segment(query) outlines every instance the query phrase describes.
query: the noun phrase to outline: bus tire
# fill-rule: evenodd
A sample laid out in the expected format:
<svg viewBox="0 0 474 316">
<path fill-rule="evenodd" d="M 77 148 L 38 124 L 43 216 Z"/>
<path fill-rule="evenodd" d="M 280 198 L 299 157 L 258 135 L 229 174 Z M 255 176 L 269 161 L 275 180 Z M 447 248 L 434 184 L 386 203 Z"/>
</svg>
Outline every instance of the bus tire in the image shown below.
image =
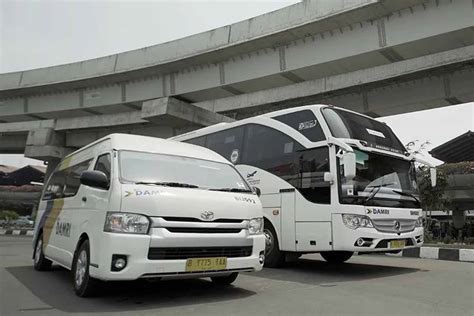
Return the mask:
<svg viewBox="0 0 474 316">
<path fill-rule="evenodd" d="M 324 251 L 326 252 L 321 252 L 320 254 L 327 262 L 332 263 L 342 263 L 346 261 L 352 257 L 353 253 L 354 252 L 346 251 Z"/>
<path fill-rule="evenodd" d="M 266 267 L 275 268 L 283 266 L 285 262 L 285 256 L 284 252 L 280 251 L 278 239 L 275 231 L 272 225 L 267 220 L 264 223 L 265 247 L 265 260 L 264 264 Z"/>
<path fill-rule="evenodd" d="M 42 233 L 38 236 L 37 241 L 35 247 L 34 258 L 33 256 L 34 262 L 34 269 L 38 271 L 45 271 L 50 269 L 52 264 L 52 261 L 44 257 L 44 250 L 43 235 Z"/>
<path fill-rule="evenodd" d="M 73 282 L 74 290 L 77 295 L 81 297 L 89 297 L 95 295 L 97 291 L 99 285 L 99 281 L 91 277 L 89 273 L 90 259 L 90 251 L 89 240 L 85 239 L 81 244 L 75 254 L 73 262 L 72 270 Z"/>
<path fill-rule="evenodd" d="M 238 272 L 235 272 L 225 276 L 221 276 L 211 277 L 212 282 L 217 284 L 220 285 L 229 285 L 233 283 L 236 279 L 238 276 Z"/>
</svg>

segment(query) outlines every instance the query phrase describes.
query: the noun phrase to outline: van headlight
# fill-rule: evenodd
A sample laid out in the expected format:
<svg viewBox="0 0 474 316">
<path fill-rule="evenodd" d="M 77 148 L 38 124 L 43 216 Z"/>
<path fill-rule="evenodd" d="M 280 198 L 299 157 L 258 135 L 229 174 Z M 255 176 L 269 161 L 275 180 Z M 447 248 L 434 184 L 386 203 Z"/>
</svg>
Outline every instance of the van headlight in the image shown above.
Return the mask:
<svg viewBox="0 0 474 316">
<path fill-rule="evenodd" d="M 342 214 L 342 218 L 344 223 L 347 227 L 352 229 L 356 229 L 360 227 L 369 228 L 373 228 L 373 226 L 372 222 L 369 217 L 363 215 L 347 214 Z"/>
<path fill-rule="evenodd" d="M 253 218 L 248 222 L 248 226 L 249 234 L 252 235 L 261 234 L 263 231 L 263 218 Z"/>
<path fill-rule="evenodd" d="M 423 227 L 423 217 L 418 217 L 415 223 L 415 227 Z"/>
<path fill-rule="evenodd" d="M 140 214 L 128 213 L 118 213 L 107 212 L 104 228 L 104 232 L 122 233 L 139 234 L 147 234 L 150 224 L 150 220 L 145 216 Z"/>
</svg>

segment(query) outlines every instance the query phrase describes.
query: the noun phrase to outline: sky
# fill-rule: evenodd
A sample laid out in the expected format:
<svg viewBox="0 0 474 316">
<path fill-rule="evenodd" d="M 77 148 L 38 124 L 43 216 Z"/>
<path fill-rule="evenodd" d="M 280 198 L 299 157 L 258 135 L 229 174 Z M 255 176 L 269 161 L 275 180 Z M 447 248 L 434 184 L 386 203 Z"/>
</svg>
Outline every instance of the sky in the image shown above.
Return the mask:
<svg viewBox="0 0 474 316">
<path fill-rule="evenodd" d="M 262 0 L 244 1 L 221 0 L 217 1 L 177 0 L 164 1 L 118 0 L 41 1 L 21 0 L 0 0 L 0 73 L 44 67 L 90 59 L 153 45 L 216 28 L 275 10 L 299 2 L 295 1 Z M 428 150 L 469 130 L 474 130 L 474 103 L 380 118 L 389 124 L 404 144 L 412 140 L 431 141 Z M 42 164 L 42 161 L 34 161 L 18 155 L 0 155 L 0 164 L 19 166 L 27 164 Z"/>
</svg>

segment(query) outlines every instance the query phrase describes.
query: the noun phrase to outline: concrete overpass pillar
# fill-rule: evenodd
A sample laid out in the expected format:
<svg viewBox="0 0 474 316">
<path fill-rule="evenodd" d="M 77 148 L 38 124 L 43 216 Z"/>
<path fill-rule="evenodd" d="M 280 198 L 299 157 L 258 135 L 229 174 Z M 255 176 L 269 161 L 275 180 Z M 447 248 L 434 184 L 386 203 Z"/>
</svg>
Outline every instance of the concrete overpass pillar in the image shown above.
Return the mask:
<svg viewBox="0 0 474 316">
<path fill-rule="evenodd" d="M 52 128 L 39 128 L 29 131 L 26 143 L 24 155 L 29 158 L 41 160 L 45 161 L 47 164 L 47 170 L 45 176 L 45 180 L 49 178 L 50 175 L 62 158 L 73 150 L 64 146 L 65 142 L 65 135 L 57 132 Z"/>
</svg>

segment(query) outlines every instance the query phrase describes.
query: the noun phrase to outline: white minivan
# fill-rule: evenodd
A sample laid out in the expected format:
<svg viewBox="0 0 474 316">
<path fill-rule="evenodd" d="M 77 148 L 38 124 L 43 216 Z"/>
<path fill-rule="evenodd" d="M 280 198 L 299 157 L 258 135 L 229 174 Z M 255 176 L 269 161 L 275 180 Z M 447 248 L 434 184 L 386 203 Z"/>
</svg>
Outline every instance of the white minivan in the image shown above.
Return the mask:
<svg viewBox="0 0 474 316">
<path fill-rule="evenodd" d="M 111 134 L 65 157 L 52 174 L 44 188 L 38 210 L 33 244 L 34 248 L 34 266 L 36 270 L 46 270 L 54 262 L 72 271 L 75 292 L 80 296 L 90 296 L 97 287 L 98 280 L 132 280 L 142 278 L 187 278 L 209 277 L 218 284 L 231 284 L 241 271 L 261 271 L 264 261 L 265 239 L 263 233 L 262 206 L 257 196 L 231 163 L 215 152 L 195 145 L 149 137 L 123 134 Z"/>
</svg>

